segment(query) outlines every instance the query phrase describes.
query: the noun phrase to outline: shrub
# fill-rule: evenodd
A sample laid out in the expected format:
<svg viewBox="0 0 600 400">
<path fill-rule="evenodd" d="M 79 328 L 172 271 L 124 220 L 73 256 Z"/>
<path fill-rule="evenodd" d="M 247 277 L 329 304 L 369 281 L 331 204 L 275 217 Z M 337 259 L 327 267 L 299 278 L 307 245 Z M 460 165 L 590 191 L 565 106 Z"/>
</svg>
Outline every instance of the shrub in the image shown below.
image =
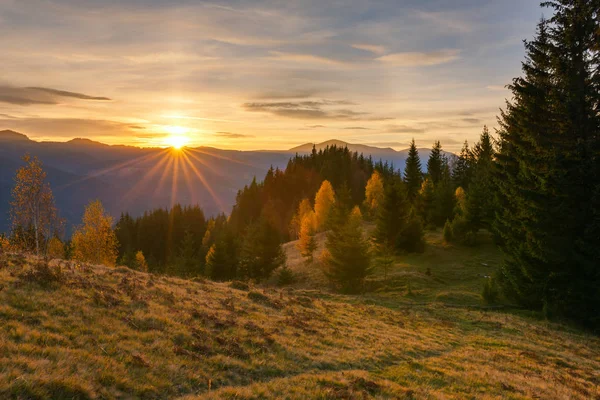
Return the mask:
<svg viewBox="0 0 600 400">
<path fill-rule="evenodd" d="M 483 299 L 486 304 L 495 304 L 499 297 L 499 289 L 495 278 L 491 278 L 486 280 L 482 291 L 482 295 Z"/>
<path fill-rule="evenodd" d="M 296 277 L 294 273 L 286 266 L 285 266 L 280 269 L 278 274 L 277 277 L 277 283 L 279 286 L 283 286 L 290 285 L 296 282 Z"/>
<path fill-rule="evenodd" d="M 423 252 L 425 247 L 424 232 L 422 224 L 420 219 L 414 211 L 411 212 L 404 228 L 398 237 L 396 245 L 398 249 L 400 249 L 410 253 L 414 252 L 419 253 Z"/>
<path fill-rule="evenodd" d="M 54 283 L 59 283 L 63 281 L 63 276 L 62 271 L 59 266 L 53 268 L 49 266 L 48 262 L 44 261 L 39 261 L 33 265 L 31 269 L 21 274 L 19 278 L 24 281 L 36 283 L 43 287 L 47 287 Z"/>
<path fill-rule="evenodd" d="M 452 223 L 448 220 L 447 220 L 444 226 L 443 231 L 443 237 L 445 242 L 450 244 L 453 240 L 453 236 Z"/>
</svg>

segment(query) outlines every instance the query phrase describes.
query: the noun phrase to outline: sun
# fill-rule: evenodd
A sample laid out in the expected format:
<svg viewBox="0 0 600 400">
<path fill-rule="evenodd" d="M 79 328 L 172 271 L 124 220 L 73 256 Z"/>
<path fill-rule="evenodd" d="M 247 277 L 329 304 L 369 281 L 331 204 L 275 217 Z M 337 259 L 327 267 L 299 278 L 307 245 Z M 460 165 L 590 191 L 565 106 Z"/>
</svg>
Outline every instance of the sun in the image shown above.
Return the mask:
<svg viewBox="0 0 600 400">
<path fill-rule="evenodd" d="M 184 127 L 178 126 L 165 126 L 164 129 L 170 134 L 164 138 L 164 144 L 178 150 L 185 146 L 189 143 L 189 139 L 187 135 L 188 129 Z"/>
<path fill-rule="evenodd" d="M 166 144 L 171 147 L 178 150 L 185 146 L 186 146 L 189 141 L 189 140 L 186 136 L 180 135 L 169 135 L 169 136 L 165 138 L 165 144 Z"/>
</svg>

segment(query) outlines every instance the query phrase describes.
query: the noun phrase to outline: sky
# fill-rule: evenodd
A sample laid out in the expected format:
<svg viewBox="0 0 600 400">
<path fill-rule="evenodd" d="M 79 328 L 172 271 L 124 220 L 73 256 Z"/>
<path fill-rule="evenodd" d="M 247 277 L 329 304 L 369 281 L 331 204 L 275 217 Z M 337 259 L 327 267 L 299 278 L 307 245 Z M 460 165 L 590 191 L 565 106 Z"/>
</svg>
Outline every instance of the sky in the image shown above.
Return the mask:
<svg viewBox="0 0 600 400">
<path fill-rule="evenodd" d="M 193 0 L 0 0 L 0 129 L 14 129 L 36 140 L 66 141 L 79 136 L 106 143 L 142 146 L 165 146 L 173 136 L 184 137 L 193 147 L 202 145 L 243 150 L 285 149 L 304 143 L 335 139 L 403 150 L 414 137 L 419 147 L 430 147 L 434 140 L 440 140 L 445 150 L 458 151 L 464 141 L 475 142 L 485 123 L 494 130 L 496 117 L 511 93 L 504 87 L 519 74 L 524 54 L 523 39 L 531 39 L 540 16 L 550 13 L 533 0 L 228 0 L 208 2 Z"/>
</svg>

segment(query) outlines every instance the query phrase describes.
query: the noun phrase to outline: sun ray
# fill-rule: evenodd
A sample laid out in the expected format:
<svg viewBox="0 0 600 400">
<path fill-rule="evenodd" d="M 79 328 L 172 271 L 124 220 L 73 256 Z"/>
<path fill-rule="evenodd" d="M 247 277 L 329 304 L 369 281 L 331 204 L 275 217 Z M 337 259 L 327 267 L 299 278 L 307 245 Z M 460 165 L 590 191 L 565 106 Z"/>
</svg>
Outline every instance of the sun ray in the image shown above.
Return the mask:
<svg viewBox="0 0 600 400">
<path fill-rule="evenodd" d="M 226 209 L 223 203 L 216 194 L 212 188 L 208 183 L 203 175 L 189 159 L 189 158 L 185 152 L 182 152 L 182 155 L 196 176 L 201 182 L 207 190 L 221 211 L 225 213 Z"/>
<path fill-rule="evenodd" d="M 123 198 L 123 202 L 127 205 L 131 200 L 133 196 L 139 192 L 138 189 L 143 187 L 147 182 L 151 178 L 157 173 L 162 166 L 168 162 L 169 158 L 167 151 L 162 151 L 161 153 L 163 156 L 150 170 L 145 173 L 143 177 L 124 194 Z"/>
<path fill-rule="evenodd" d="M 94 172 L 81 178 L 65 184 L 58 187 L 54 190 L 58 191 L 79 183 L 84 182 L 91 179 L 96 178 L 119 169 L 135 165 L 144 162 L 150 161 L 154 159 L 159 157 L 163 151 L 153 154 L 149 154 L 142 156 L 137 157 L 131 160 L 126 161 Z"/>
<path fill-rule="evenodd" d="M 191 204 L 196 205 L 198 202 L 196 194 L 196 193 L 193 189 L 191 182 L 191 178 L 188 164 L 186 162 L 182 162 L 182 167 L 184 178 L 185 183 L 189 194 L 191 199 Z"/>
<path fill-rule="evenodd" d="M 248 166 L 255 168 L 259 168 L 259 166 L 246 162 L 238 160 L 228 157 L 203 151 L 198 148 L 189 148 L 190 151 L 202 154 L 216 158 Z"/>
</svg>

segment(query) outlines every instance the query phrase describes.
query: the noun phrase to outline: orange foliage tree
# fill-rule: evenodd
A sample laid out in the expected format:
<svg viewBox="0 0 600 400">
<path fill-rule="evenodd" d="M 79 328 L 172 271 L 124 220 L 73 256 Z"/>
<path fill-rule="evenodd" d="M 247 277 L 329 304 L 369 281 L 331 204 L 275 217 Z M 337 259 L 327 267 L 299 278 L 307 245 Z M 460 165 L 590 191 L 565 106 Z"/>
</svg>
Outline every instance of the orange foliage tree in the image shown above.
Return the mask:
<svg viewBox="0 0 600 400">
<path fill-rule="evenodd" d="M 117 249 L 118 243 L 115 233 L 112 228 L 113 218 L 106 213 L 100 201 L 98 200 L 92 202 L 86 207 L 83 219 L 83 225 L 79 226 L 73 235 L 72 241 L 73 249 L 73 258 L 79 261 L 114 266 L 116 263 L 118 253 Z"/>
<path fill-rule="evenodd" d="M 17 244 L 20 248 L 29 250 L 33 246 L 36 254 L 40 255 L 41 251 L 46 249 L 46 245 L 51 236 L 61 228 L 62 222 L 58 215 L 51 189 L 48 183 L 45 183 L 46 175 L 41 162 L 37 158 L 26 154 L 22 159 L 26 165 L 18 169 L 15 178 L 15 185 L 12 191 L 11 214 L 13 233 Z M 28 231 L 33 237 L 28 238 Z M 28 239 L 33 241 L 33 245 Z"/>
</svg>

